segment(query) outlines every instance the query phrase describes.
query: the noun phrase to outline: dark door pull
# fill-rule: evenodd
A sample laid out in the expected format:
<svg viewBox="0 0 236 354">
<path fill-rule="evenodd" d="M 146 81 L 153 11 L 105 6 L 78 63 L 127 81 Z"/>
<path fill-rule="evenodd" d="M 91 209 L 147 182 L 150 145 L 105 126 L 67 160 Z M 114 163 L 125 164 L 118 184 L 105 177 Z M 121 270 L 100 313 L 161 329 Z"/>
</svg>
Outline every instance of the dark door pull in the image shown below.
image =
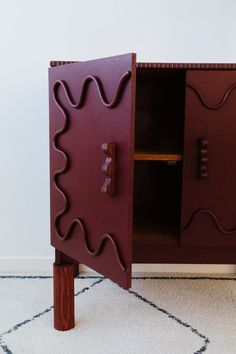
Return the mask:
<svg viewBox="0 0 236 354">
<path fill-rule="evenodd" d="M 106 194 L 111 196 L 115 194 L 116 173 L 116 164 L 115 160 L 116 156 L 116 144 L 114 143 L 103 143 L 102 146 L 102 150 L 106 157 L 104 164 L 102 166 L 102 170 L 105 174 L 105 180 L 101 188 L 101 191 Z"/>
<path fill-rule="evenodd" d="M 198 172 L 199 178 L 204 179 L 206 179 L 208 176 L 208 154 L 208 150 L 209 140 L 205 137 L 200 137 L 199 140 L 199 170 Z"/>
</svg>

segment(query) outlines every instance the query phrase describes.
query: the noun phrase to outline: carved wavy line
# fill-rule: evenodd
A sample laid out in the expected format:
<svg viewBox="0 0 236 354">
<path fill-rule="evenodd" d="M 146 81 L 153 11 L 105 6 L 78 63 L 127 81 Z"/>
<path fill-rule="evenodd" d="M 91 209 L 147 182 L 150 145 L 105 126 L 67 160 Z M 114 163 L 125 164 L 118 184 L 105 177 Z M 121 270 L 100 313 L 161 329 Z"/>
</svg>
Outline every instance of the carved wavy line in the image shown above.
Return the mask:
<svg viewBox="0 0 236 354">
<path fill-rule="evenodd" d="M 208 209 L 198 209 L 193 213 L 185 227 L 182 228 L 182 231 L 186 231 L 188 228 L 192 226 L 193 221 L 196 217 L 197 215 L 202 214 L 206 214 L 210 216 L 213 220 L 215 224 L 215 225 L 218 229 L 220 231 L 225 234 L 231 234 L 235 232 L 236 232 L 236 227 L 231 228 L 233 229 L 226 230 L 220 223 L 217 217 L 213 212 Z"/>
<path fill-rule="evenodd" d="M 69 238 L 72 234 L 74 229 L 77 225 L 79 226 L 82 233 L 82 237 L 84 242 L 86 252 L 91 256 L 95 257 L 96 256 L 100 254 L 106 242 L 109 240 L 112 244 L 118 262 L 123 272 L 127 271 L 125 267 L 120 254 L 117 242 L 116 241 L 111 235 L 107 233 L 102 235 L 102 236 L 99 241 L 97 248 L 93 251 L 89 244 L 87 232 L 86 233 L 85 227 L 82 222 L 79 218 L 74 218 L 71 222 L 67 230 L 63 236 L 59 234 L 58 235 L 61 240 L 65 240 Z M 59 221 L 57 218 L 57 221 L 55 220 L 56 225 Z M 56 227 L 56 232 L 58 232 L 57 228 Z"/>
<path fill-rule="evenodd" d="M 61 85 L 62 86 L 65 93 L 67 99 L 69 103 L 73 108 L 78 109 L 82 107 L 85 101 L 87 90 L 89 83 L 93 81 L 95 83 L 100 100 L 103 105 L 108 108 L 114 108 L 118 102 L 121 95 L 121 91 L 124 84 L 127 80 L 129 77 L 130 79 L 131 72 L 127 71 L 120 79 L 117 86 L 113 99 L 109 102 L 108 101 L 105 94 L 103 87 L 98 77 L 91 75 L 86 76 L 82 84 L 82 86 L 80 96 L 77 103 L 76 103 L 72 97 L 70 92 L 65 82 L 61 80 L 57 80 L 54 85 L 54 89 L 56 85 L 56 88 Z"/>
<path fill-rule="evenodd" d="M 236 84 L 232 84 L 226 91 L 221 99 L 218 103 L 212 105 L 206 102 L 205 98 L 202 95 L 197 87 L 193 85 L 189 84 L 187 84 L 186 87 L 192 90 L 196 95 L 204 107 L 210 110 L 216 110 L 222 107 L 226 102 L 233 90 L 236 88 Z"/>
<path fill-rule="evenodd" d="M 54 221 L 54 227 L 58 238 L 63 241 L 68 239 L 71 235 L 75 226 L 79 225 L 82 231 L 86 251 L 92 256 L 96 256 L 101 252 L 106 241 L 109 240 L 112 244 L 119 264 L 123 272 L 127 271 L 125 267 L 118 249 L 118 245 L 114 238 L 109 234 L 104 234 L 101 239 L 96 250 L 92 250 L 87 239 L 87 234 L 83 225 L 79 218 L 73 219 L 64 235 L 60 228 L 60 220 L 67 212 L 69 208 L 69 202 L 65 191 L 59 182 L 59 177 L 68 171 L 69 167 L 69 160 L 66 153 L 58 143 L 58 138 L 68 130 L 69 122 L 69 117 L 68 113 L 61 103 L 58 97 L 58 89 L 61 85 L 63 89 L 68 102 L 73 108 L 78 109 L 82 107 L 85 102 L 85 100 L 88 84 L 93 81 L 96 85 L 101 103 L 108 108 L 114 108 L 119 101 L 123 85 L 130 76 L 131 72 L 127 71 L 120 79 L 116 91 L 112 100 L 108 102 L 105 95 L 102 84 L 98 78 L 92 75 L 88 75 L 83 82 L 80 96 L 78 102 L 75 103 L 67 86 L 66 83 L 60 80 L 55 81 L 53 88 L 53 98 L 57 106 L 61 112 L 64 118 L 64 125 L 54 134 L 53 141 L 53 148 L 64 157 L 65 163 L 62 169 L 55 171 L 53 178 L 54 184 L 57 190 L 62 196 L 65 202 L 63 209 L 56 214 Z"/>
</svg>

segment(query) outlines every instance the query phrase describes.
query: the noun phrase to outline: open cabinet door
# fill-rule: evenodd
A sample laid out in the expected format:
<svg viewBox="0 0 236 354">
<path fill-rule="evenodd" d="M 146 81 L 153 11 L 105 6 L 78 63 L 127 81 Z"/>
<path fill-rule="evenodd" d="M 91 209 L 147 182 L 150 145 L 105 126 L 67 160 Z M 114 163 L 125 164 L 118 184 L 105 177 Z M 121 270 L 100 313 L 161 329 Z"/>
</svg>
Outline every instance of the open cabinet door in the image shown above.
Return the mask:
<svg viewBox="0 0 236 354">
<path fill-rule="evenodd" d="M 186 246 L 213 247 L 236 247 L 236 120 L 236 70 L 188 70 L 186 78 L 186 96 L 185 129 L 183 164 L 182 213 L 182 222 L 181 245 Z"/>
<path fill-rule="evenodd" d="M 75 260 L 88 266 L 126 288 L 131 287 L 132 241 L 133 161 L 134 145 L 135 72 L 135 53 L 102 59 L 57 66 L 49 69 L 50 132 L 50 163 L 51 227 L 51 244 L 57 249 Z"/>
</svg>

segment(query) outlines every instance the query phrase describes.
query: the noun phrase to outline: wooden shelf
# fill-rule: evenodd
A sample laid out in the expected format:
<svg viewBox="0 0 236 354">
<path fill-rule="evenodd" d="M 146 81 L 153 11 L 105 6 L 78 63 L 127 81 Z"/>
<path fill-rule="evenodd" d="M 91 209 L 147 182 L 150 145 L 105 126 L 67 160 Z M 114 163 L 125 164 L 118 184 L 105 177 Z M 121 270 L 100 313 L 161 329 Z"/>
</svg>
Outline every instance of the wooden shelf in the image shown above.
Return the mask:
<svg viewBox="0 0 236 354">
<path fill-rule="evenodd" d="M 182 155 L 177 153 L 167 153 L 159 151 L 147 150 L 136 150 L 134 156 L 134 160 L 141 161 L 181 161 L 182 159 Z"/>
</svg>

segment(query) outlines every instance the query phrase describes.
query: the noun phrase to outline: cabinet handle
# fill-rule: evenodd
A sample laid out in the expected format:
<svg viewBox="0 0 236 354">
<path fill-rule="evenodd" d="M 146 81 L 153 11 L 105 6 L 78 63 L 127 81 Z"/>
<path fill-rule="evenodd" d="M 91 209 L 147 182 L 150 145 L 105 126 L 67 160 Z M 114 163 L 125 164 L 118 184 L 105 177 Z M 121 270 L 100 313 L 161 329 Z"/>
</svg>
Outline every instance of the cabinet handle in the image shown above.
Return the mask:
<svg viewBox="0 0 236 354">
<path fill-rule="evenodd" d="M 206 179 L 208 176 L 208 171 L 207 167 L 208 161 L 208 150 L 209 140 L 205 137 L 200 137 L 199 140 L 199 177 L 202 179 Z"/>
<path fill-rule="evenodd" d="M 101 168 L 105 175 L 105 180 L 101 188 L 101 192 L 106 193 L 106 194 L 111 196 L 115 194 L 116 172 L 116 160 L 115 162 L 116 156 L 116 144 L 114 143 L 103 143 L 101 148 L 105 156 L 106 156 L 105 161 Z"/>
</svg>

